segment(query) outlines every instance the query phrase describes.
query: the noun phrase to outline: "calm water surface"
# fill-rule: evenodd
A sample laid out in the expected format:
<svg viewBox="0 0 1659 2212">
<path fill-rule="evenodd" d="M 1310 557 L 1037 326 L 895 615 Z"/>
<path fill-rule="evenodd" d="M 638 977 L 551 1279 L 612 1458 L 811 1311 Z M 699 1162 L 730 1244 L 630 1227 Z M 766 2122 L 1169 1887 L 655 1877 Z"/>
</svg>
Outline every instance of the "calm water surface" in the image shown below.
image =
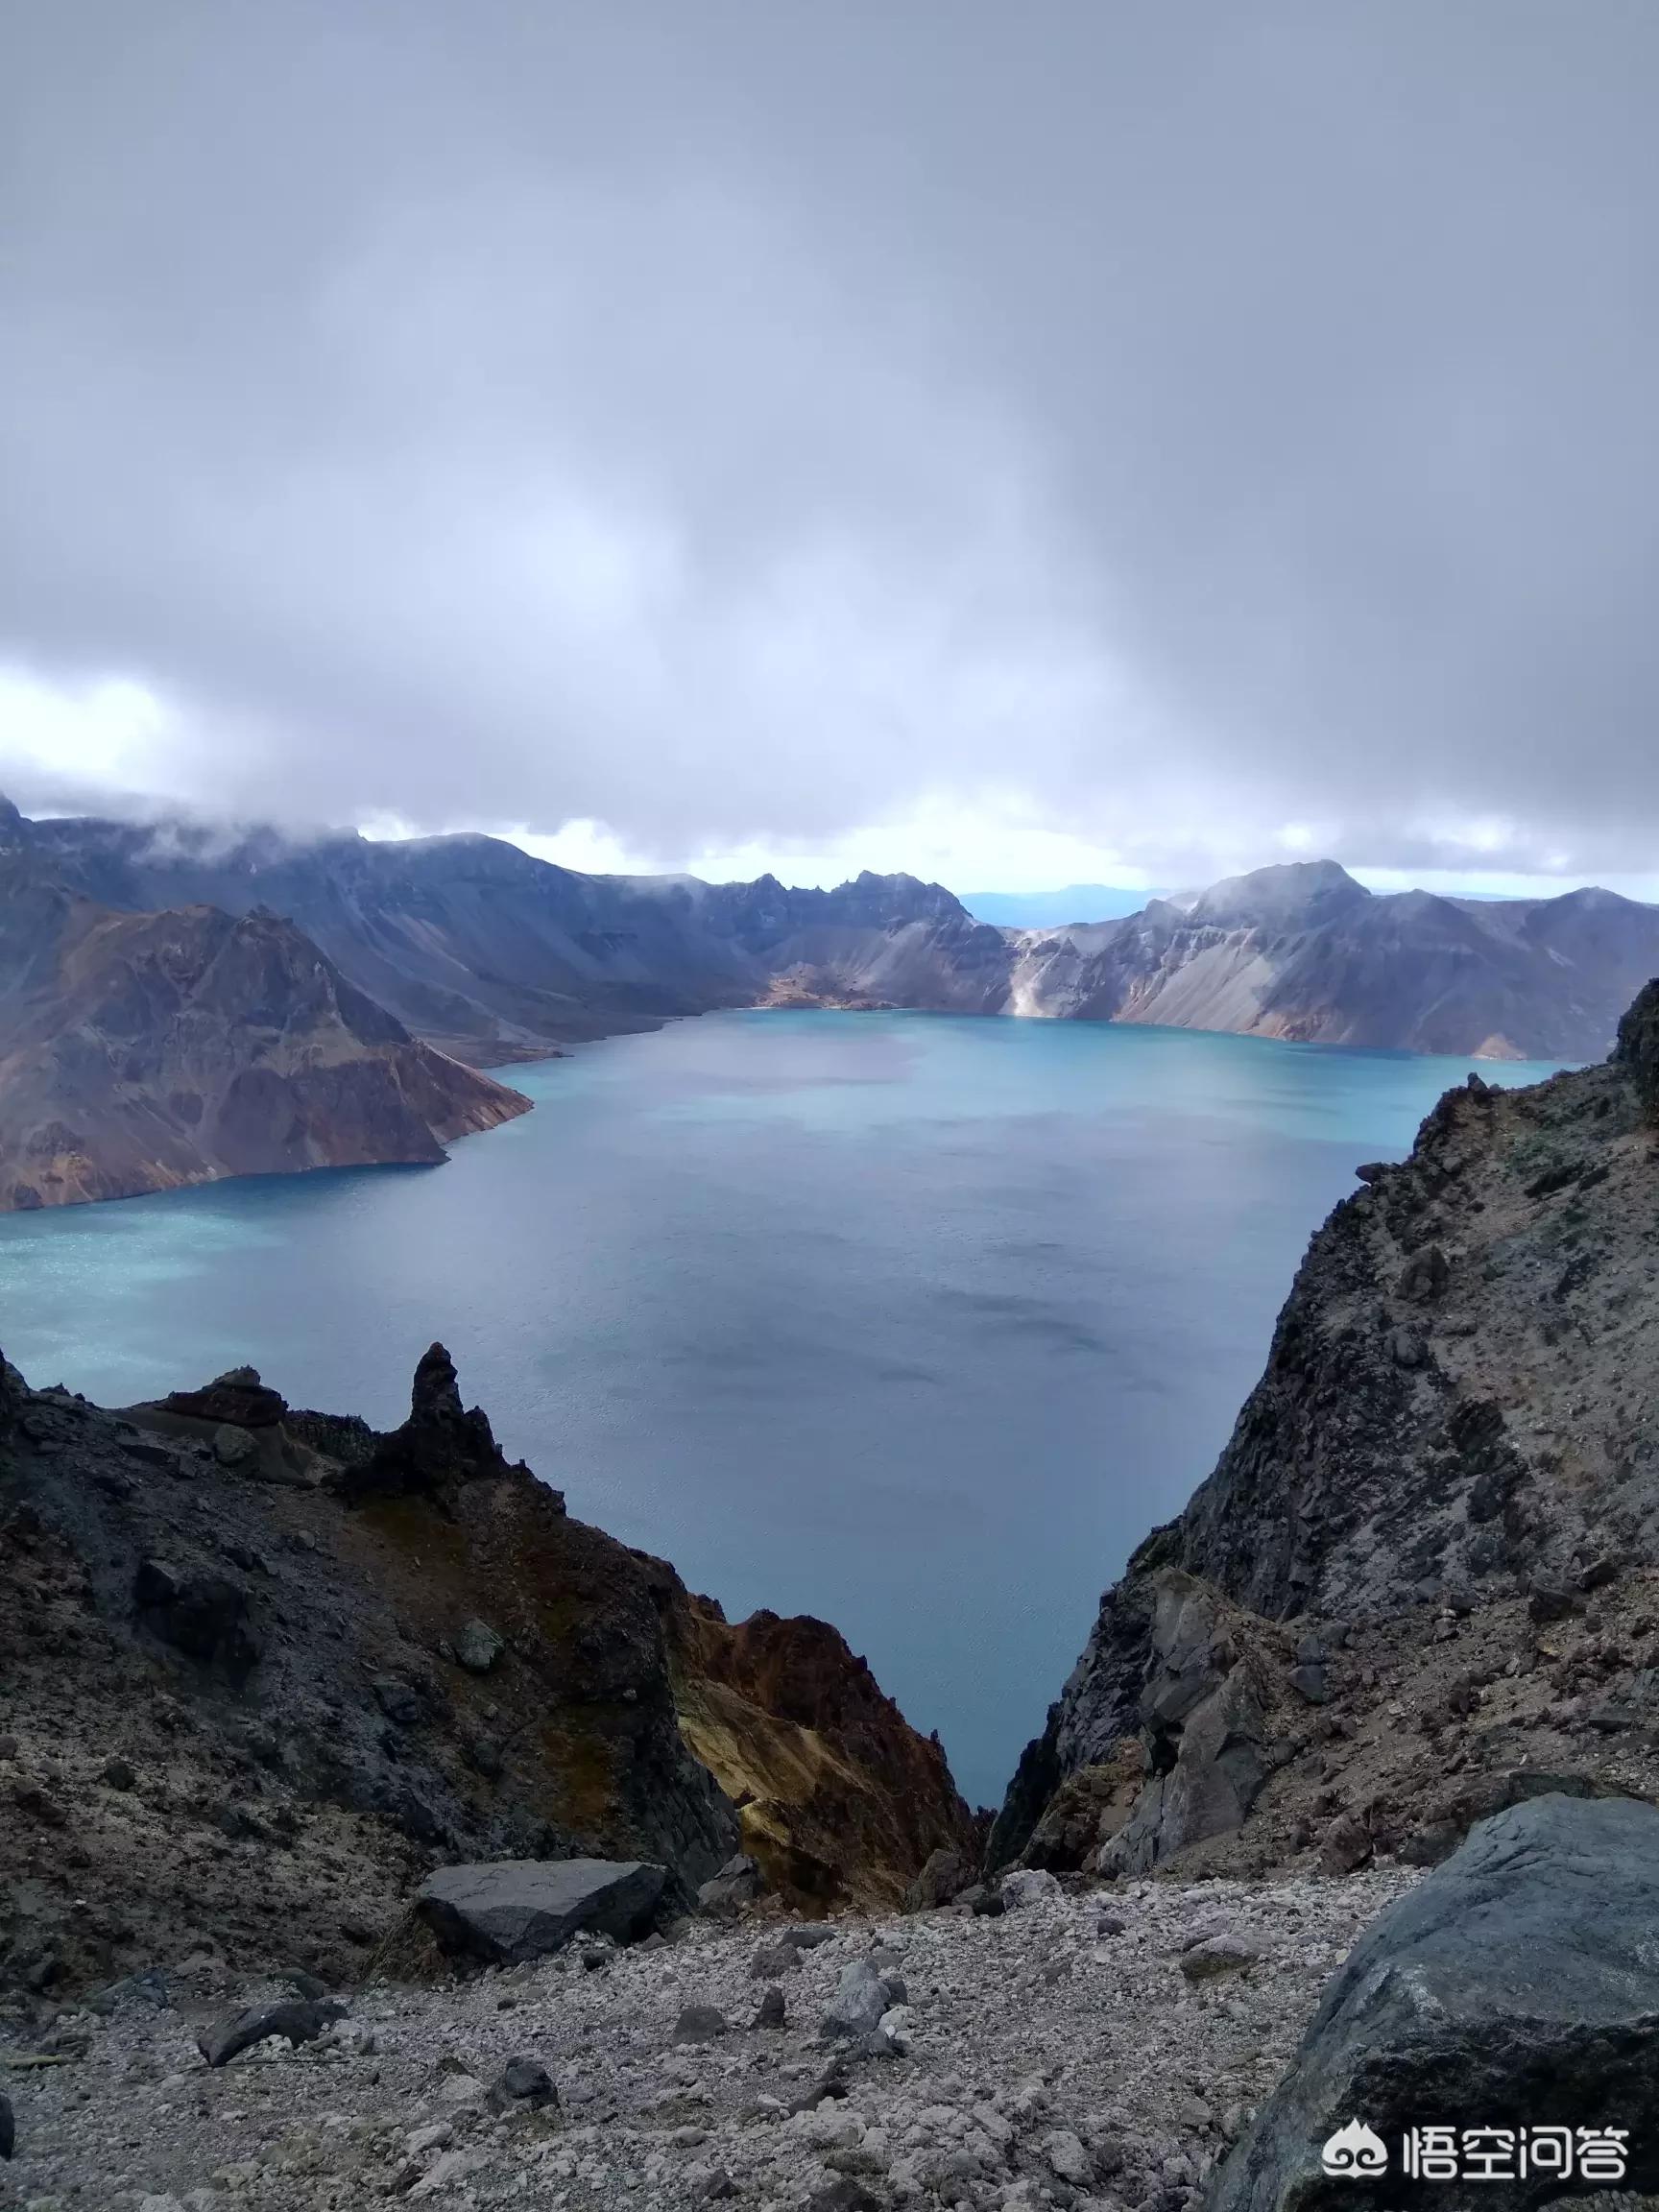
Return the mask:
<svg viewBox="0 0 1659 2212">
<path fill-rule="evenodd" d="M 0 1344 L 35 1383 L 62 1382 L 107 1403 L 132 1402 L 249 1360 L 294 1402 L 397 1422 L 418 1353 L 441 1336 L 507 1449 L 566 1490 L 572 1511 L 671 1559 L 735 1617 L 760 1604 L 835 1621 L 919 1727 L 940 1729 L 966 1794 L 993 1801 L 1081 1647 L 1098 1594 L 1151 1525 L 1177 1510 L 1223 1444 L 1309 1236 L 1367 1158 L 1403 1153 L 1422 1115 L 1467 1063 L 1089 1023 L 798 1012 L 718 1014 L 511 1073 L 538 1109 L 507 1128 L 462 1142 L 445 1167 L 273 1178 L 0 1221 Z M 1523 1082 L 1548 1070 L 1485 1070 Z"/>
</svg>

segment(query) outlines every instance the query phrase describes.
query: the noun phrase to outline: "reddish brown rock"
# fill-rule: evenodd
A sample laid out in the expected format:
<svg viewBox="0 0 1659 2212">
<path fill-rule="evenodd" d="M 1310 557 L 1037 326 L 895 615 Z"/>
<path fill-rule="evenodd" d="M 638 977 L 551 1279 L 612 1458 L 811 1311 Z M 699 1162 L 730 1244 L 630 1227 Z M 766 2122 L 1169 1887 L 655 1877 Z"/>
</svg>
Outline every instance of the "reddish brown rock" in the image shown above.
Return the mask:
<svg viewBox="0 0 1659 2212">
<path fill-rule="evenodd" d="M 288 1173 L 321 1166 L 441 1163 L 445 1142 L 528 1111 L 527 1099 L 420 1041 L 343 975 L 294 925 L 261 908 L 236 918 L 204 905 L 151 914 L 116 913 L 74 895 L 20 854 L 0 859 L 0 1211 L 31 1209 L 186 1186 L 242 1173 Z"/>
<path fill-rule="evenodd" d="M 658 1587 L 668 1634 L 682 1728 L 688 1743 L 741 1810 L 744 1849 L 758 1862 L 773 1888 L 803 1903 L 858 1904 L 881 1911 L 899 1906 L 933 1853 L 945 1849 L 976 1865 L 981 1844 L 972 1815 L 954 1789 L 943 1748 L 912 1728 L 836 1629 L 809 1616 L 785 1619 L 764 1609 L 734 1624 L 710 1599 L 690 1596 L 665 1569 Z"/>
</svg>

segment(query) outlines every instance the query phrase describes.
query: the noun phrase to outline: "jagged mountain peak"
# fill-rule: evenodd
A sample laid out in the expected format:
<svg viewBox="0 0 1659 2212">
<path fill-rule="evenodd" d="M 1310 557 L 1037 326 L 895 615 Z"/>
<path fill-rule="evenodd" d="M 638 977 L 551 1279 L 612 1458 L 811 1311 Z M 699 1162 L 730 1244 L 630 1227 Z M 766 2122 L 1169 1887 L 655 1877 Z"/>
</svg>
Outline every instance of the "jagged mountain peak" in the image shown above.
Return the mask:
<svg viewBox="0 0 1659 2212">
<path fill-rule="evenodd" d="M 1189 908 L 1189 919 L 1195 924 L 1218 926 L 1305 925 L 1329 919 L 1344 908 L 1369 900 L 1372 895 L 1333 859 L 1275 863 L 1207 886 Z"/>
</svg>

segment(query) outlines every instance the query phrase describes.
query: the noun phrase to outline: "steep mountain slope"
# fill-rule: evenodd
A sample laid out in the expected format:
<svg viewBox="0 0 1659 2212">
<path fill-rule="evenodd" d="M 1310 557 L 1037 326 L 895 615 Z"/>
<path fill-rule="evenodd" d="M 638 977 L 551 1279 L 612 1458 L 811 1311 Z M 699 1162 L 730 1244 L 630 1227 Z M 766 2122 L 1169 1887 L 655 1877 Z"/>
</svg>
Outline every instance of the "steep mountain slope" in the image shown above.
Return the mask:
<svg viewBox="0 0 1659 2212">
<path fill-rule="evenodd" d="M 950 892 L 907 876 L 864 876 L 832 890 L 790 889 L 774 879 L 714 885 L 685 878 L 589 877 L 552 866 L 494 838 L 467 835 L 376 844 L 349 834 L 299 843 L 270 830 L 232 834 L 179 824 L 152 827 L 85 820 L 29 823 L 0 802 L 0 847 L 23 850 L 92 900 L 131 911 L 205 902 L 237 915 L 262 904 L 292 919 L 352 981 L 417 1033 L 478 1066 L 542 1054 L 559 1045 L 719 1007 L 759 1004 L 869 1006 L 1139 1022 L 1421 1051 L 1582 1060 L 1606 1051 L 1620 1011 L 1659 961 L 1659 911 L 1594 889 L 1549 901 L 1455 901 L 1421 892 L 1373 896 L 1331 861 L 1270 867 L 1110 922 L 1007 930 L 976 921 Z"/>
<path fill-rule="evenodd" d="M 1150 1538 L 1105 1599 L 1088 1647 L 1009 1794 L 993 1848 L 1066 1864 L 1102 1850 L 1109 1864 L 1147 1865 L 1240 1837 L 1244 1863 L 1284 1856 L 1345 1821 L 1332 1848 L 1358 1855 L 1411 1838 L 1431 1855 L 1458 1820 L 1550 1773 L 1659 1794 L 1659 1407 L 1646 1384 L 1659 1355 L 1659 985 L 1647 987 L 1624 1021 L 1616 1058 L 1528 1090 L 1497 1092 L 1473 1077 L 1431 1114 L 1406 1164 L 1361 1168 L 1363 1186 L 1315 1236 L 1276 1331 L 1267 1367 L 1214 1473 L 1178 1520 Z"/>
<path fill-rule="evenodd" d="M 1214 886 L 1187 904 L 1156 900 L 1127 919 L 1054 932 L 1019 932 L 1010 989 L 1010 1010 L 1249 1033 L 1303 1041 L 1497 1057 L 1588 1058 L 1606 1052 L 1620 1011 L 1659 963 L 1659 911 L 1594 889 L 1541 902 L 1455 901 L 1421 892 L 1373 896 L 1333 862 L 1311 862 L 1265 869 Z"/>
<path fill-rule="evenodd" d="M 764 999 L 776 979 L 789 977 L 801 998 L 858 999 L 997 1012 L 1005 994 L 1007 949 L 1000 932 L 974 922 L 949 893 L 907 877 L 864 876 L 832 891 L 786 888 L 768 876 L 749 884 L 709 885 L 690 878 L 588 877 L 542 862 L 497 839 L 467 835 L 377 844 L 349 834 L 297 845 L 267 830 L 234 839 L 175 825 L 162 831 L 99 821 L 25 822 L 12 810 L 10 835 L 61 878 L 105 904 L 137 910 L 203 902 L 237 915 L 262 904 L 289 917 L 360 987 L 418 1033 L 480 1066 L 542 1054 L 562 1043 L 655 1025 L 663 1019 Z"/>
<path fill-rule="evenodd" d="M 43 1988 L 183 1957 L 205 1940 L 241 1964 L 347 1973 L 397 1920 L 412 1887 L 433 1864 L 502 1856 L 643 1858 L 669 1868 L 675 1910 L 738 1848 L 738 1811 L 698 1754 L 703 1652 L 678 1626 L 700 1609 L 670 1569 L 568 1516 L 562 1496 L 501 1455 L 483 1412 L 464 1409 L 448 1357 L 435 1345 L 418 1364 L 406 1424 L 379 1434 L 359 1420 L 294 1410 L 247 1369 L 156 1403 L 109 1413 L 61 1390 L 34 1391 L 0 1362 L 0 1671 L 6 1690 L 0 1769 L 9 1801 L 0 1828 L 0 1983 Z M 765 1616 L 757 1631 L 776 1659 L 772 1672 L 720 1666 L 719 1693 L 737 1690 L 755 1756 L 774 1780 L 766 1811 L 778 1893 L 798 1905 L 875 1901 L 903 1887 L 935 1845 L 959 1845 L 969 1824 L 936 1746 L 914 1736 L 831 1629 Z M 838 1787 L 859 1798 L 831 1871 L 822 1862 L 823 1794 L 789 1792 L 790 1762 L 805 1741 L 838 1762 Z M 876 1724 L 835 1733 L 834 1714 L 860 1713 Z M 801 1712 L 801 1682 L 812 1682 L 820 1710 Z"/>
<path fill-rule="evenodd" d="M 872 1909 L 894 1909 L 933 1850 L 953 1850 L 969 1864 L 977 1860 L 981 1839 L 965 1814 L 937 1738 L 919 1738 L 833 1626 L 808 1618 L 785 1620 L 764 1610 L 735 1624 L 708 1598 L 687 1597 L 676 1581 L 663 1609 L 683 1730 L 690 1746 L 739 1806 L 743 1845 L 781 1889 L 831 1902 L 851 1895 Z"/>
<path fill-rule="evenodd" d="M 345 978 L 292 924 L 259 908 L 235 918 L 207 906 L 146 913 L 114 912 L 72 894 L 23 856 L 0 854 L 0 1212 L 131 1194 L 248 1173 L 288 1172 L 324 1166 L 440 1162 L 447 1139 L 493 1126 L 528 1108 L 525 1098 L 419 1040 Z"/>
</svg>

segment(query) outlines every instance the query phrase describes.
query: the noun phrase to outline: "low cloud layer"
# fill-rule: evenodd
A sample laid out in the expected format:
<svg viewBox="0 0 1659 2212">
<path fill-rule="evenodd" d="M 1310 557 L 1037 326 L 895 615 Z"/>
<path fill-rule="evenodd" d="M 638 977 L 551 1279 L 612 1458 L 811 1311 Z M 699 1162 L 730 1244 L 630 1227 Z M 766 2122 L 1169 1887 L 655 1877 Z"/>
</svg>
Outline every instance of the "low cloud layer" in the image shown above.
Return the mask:
<svg viewBox="0 0 1659 2212">
<path fill-rule="evenodd" d="M 1659 154 L 1650 123 L 1659 15 L 1636 0 L 1230 6 L 733 3 L 341 8 L 317 0 L 64 0 L 5 18 L 0 392 L 0 777 L 26 805 L 181 800 L 214 812 L 577 834 L 642 862 L 878 846 L 1052 841 L 1057 874 L 1121 864 L 1165 881 L 1314 846 L 1370 867 L 1606 873 L 1650 868 L 1659 822 L 1659 645 L 1649 605 L 1659 532 Z"/>
</svg>

